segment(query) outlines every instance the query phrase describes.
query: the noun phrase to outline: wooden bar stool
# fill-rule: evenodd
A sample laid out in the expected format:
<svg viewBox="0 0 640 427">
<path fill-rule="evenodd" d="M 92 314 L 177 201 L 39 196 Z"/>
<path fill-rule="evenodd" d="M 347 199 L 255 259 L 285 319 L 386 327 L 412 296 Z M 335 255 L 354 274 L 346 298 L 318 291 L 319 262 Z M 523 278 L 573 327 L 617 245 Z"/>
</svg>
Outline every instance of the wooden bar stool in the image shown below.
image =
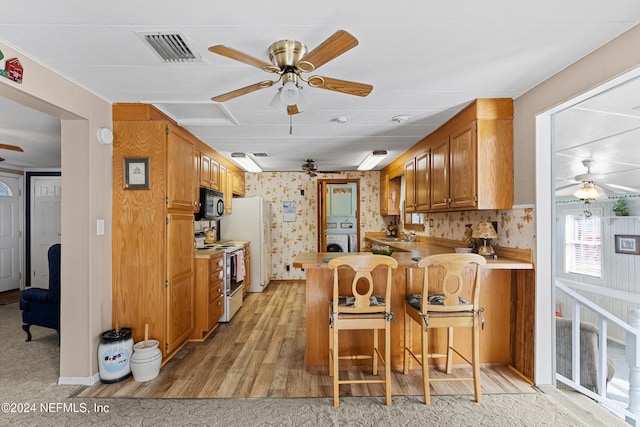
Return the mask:
<svg viewBox="0 0 640 427">
<path fill-rule="evenodd" d="M 391 405 L 390 336 L 390 322 L 392 318 L 390 298 L 391 293 L 392 271 L 398 265 L 396 260 L 386 255 L 360 254 L 341 256 L 333 259 L 328 263 L 328 267 L 333 270 L 334 276 L 333 297 L 331 305 L 329 355 L 329 375 L 333 377 L 334 408 L 339 406 L 339 384 L 380 383 L 385 385 L 386 405 Z M 358 380 L 351 380 L 339 379 L 339 359 L 363 359 L 368 358 L 373 359 L 373 375 L 378 375 L 378 358 L 383 362 L 385 371 L 384 379 Z M 373 352 L 366 355 L 347 355 L 339 356 L 339 330 L 373 330 Z M 386 267 L 385 296 L 373 295 L 373 281 L 372 272 L 378 266 Z M 339 288 L 339 270 L 344 270 L 348 267 L 354 271 L 355 275 L 351 284 L 351 295 L 340 295 Z M 380 330 L 384 331 L 384 358 L 378 348 L 379 334 Z"/>
<path fill-rule="evenodd" d="M 407 294 L 405 302 L 404 349 L 404 374 L 408 374 L 411 356 L 422 366 L 424 396 L 425 404 L 430 404 L 429 382 L 474 380 L 475 401 L 482 403 L 479 366 L 480 361 L 479 332 L 484 322 L 483 309 L 479 307 L 480 277 L 480 266 L 486 265 L 486 258 L 476 254 L 441 254 L 422 258 L 418 263 L 418 267 L 424 268 L 424 280 L 421 294 Z M 472 366 L 473 376 L 463 378 L 456 377 L 429 379 L 429 358 L 446 358 L 446 373 L 451 374 L 453 351 Z M 472 352 L 471 359 L 454 348 L 454 328 L 472 328 Z M 447 328 L 447 346 L 446 353 L 429 353 L 429 330 L 433 328 Z M 411 348 L 412 337 L 411 328 L 413 320 L 421 327 L 421 352 L 417 355 Z M 470 301 L 463 299 L 461 295 L 470 295 Z"/>
</svg>

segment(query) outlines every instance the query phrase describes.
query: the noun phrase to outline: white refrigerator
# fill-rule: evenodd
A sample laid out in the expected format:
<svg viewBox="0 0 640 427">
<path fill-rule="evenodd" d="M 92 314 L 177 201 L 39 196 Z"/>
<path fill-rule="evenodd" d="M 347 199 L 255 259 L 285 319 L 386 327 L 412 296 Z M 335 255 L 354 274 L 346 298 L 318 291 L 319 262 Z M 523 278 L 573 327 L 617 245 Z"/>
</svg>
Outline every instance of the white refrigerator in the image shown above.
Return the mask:
<svg viewBox="0 0 640 427">
<path fill-rule="evenodd" d="M 250 241 L 250 254 L 251 258 L 250 271 L 250 285 L 246 292 L 261 292 L 268 286 L 271 275 L 271 208 L 269 203 L 260 197 L 252 198 L 233 198 L 232 213 L 220 218 L 220 240 L 233 240 Z"/>
</svg>

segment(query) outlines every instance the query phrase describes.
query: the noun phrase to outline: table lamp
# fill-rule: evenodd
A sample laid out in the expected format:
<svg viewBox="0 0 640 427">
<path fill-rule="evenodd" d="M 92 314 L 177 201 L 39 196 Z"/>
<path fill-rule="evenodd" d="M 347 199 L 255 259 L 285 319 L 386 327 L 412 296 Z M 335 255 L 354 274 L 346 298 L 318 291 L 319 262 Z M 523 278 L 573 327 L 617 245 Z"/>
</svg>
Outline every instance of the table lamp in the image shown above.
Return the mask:
<svg viewBox="0 0 640 427">
<path fill-rule="evenodd" d="M 488 222 L 479 223 L 472 235 L 473 239 L 474 238 L 482 239 L 483 245 L 479 247 L 478 252 L 479 255 L 487 257 L 492 257 L 495 253 L 493 248 L 491 246 L 487 241 L 491 239 L 495 239 L 498 237 L 495 229 L 492 223 Z"/>
</svg>

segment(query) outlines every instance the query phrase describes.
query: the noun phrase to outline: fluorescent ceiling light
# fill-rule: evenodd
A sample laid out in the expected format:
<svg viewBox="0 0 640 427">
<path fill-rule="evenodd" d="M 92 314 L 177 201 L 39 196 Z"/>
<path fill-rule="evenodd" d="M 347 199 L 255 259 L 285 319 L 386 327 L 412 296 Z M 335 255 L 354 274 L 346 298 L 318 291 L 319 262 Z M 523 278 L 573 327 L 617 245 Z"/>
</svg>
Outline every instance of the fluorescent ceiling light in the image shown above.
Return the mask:
<svg viewBox="0 0 640 427">
<path fill-rule="evenodd" d="M 251 172 L 258 173 L 263 171 L 251 158 L 246 156 L 245 153 L 239 153 L 231 153 L 231 160 L 237 164 L 247 172 Z"/>
<path fill-rule="evenodd" d="M 376 150 L 369 154 L 364 160 L 358 167 L 357 169 L 361 171 L 371 170 L 381 161 L 387 156 L 387 151 L 383 150 Z"/>
</svg>

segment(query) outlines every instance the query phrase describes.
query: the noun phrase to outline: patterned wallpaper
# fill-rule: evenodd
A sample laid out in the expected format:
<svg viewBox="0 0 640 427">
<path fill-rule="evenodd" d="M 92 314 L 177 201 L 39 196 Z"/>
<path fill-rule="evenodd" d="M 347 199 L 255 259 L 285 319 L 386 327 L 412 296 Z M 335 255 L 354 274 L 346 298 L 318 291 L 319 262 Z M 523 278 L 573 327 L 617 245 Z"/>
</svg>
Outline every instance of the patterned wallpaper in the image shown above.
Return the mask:
<svg viewBox="0 0 640 427">
<path fill-rule="evenodd" d="M 379 171 L 364 172 L 349 171 L 342 174 L 320 174 L 313 178 L 302 172 L 279 172 L 245 173 L 246 197 L 263 197 L 271 203 L 272 213 L 272 279 L 278 280 L 305 279 L 304 272 L 291 266 L 294 257 L 301 252 L 317 252 L 317 180 L 343 178 L 360 179 L 360 236 L 364 237 L 365 232 L 384 231 L 393 217 L 384 217 L 379 214 Z M 531 207 L 522 209 L 424 214 L 425 222 L 427 226 L 424 232 L 418 232 L 419 235 L 458 240 L 462 240 L 466 223 L 474 226 L 483 221 L 498 221 L 498 238 L 494 243 L 501 246 L 529 249 L 533 249 L 535 245 L 535 230 L 534 211 Z M 296 201 L 296 216 L 293 222 L 284 221 L 283 201 Z M 429 219 L 433 219 L 433 227 L 428 227 Z"/>
</svg>

